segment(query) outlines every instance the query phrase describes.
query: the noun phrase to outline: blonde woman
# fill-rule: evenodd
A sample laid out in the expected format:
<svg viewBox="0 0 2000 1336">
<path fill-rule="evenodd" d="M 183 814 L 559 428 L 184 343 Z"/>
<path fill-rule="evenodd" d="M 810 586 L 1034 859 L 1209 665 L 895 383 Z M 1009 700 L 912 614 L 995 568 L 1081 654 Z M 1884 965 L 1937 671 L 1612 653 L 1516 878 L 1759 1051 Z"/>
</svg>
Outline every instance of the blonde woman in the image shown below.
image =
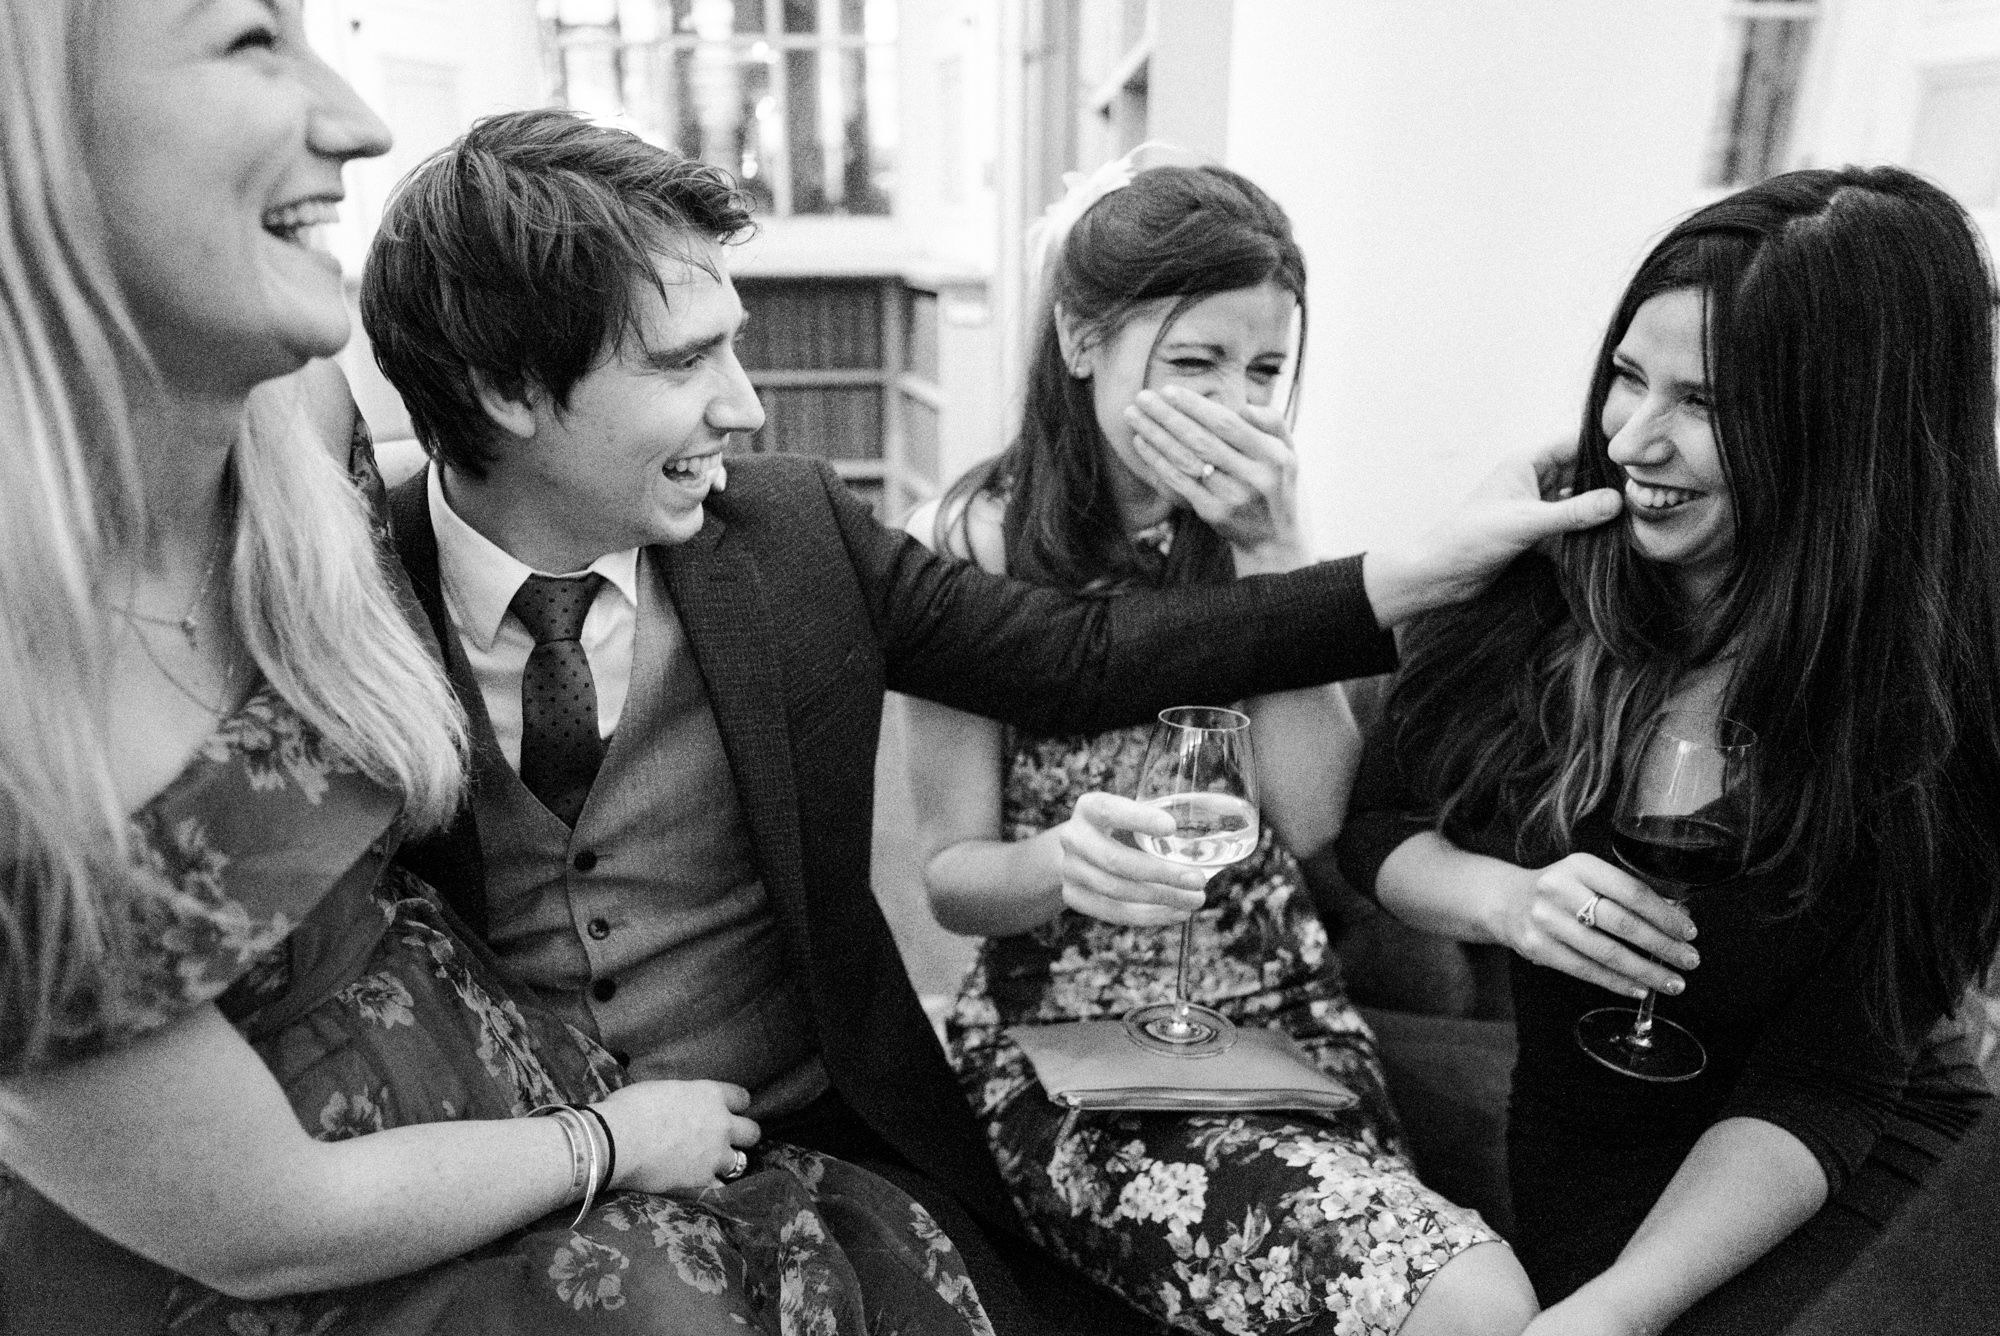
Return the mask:
<svg viewBox="0 0 2000 1336">
<path fill-rule="evenodd" d="M 475 1332 L 989 1330 L 957 1259 L 913 1203 L 878 1178 L 804 1152 L 765 1147 L 757 1173 L 742 1173 L 757 1132 L 740 1089 L 714 1082 L 623 1082 L 601 1048 L 512 999 L 420 883 L 388 865 L 399 838 L 455 811 L 462 780 L 462 726 L 442 677 L 382 575 L 359 493 L 314 440 L 281 377 L 341 346 L 348 329 L 338 268 L 309 241 L 340 200 L 343 164 L 387 147 L 383 126 L 304 44 L 297 0 L 50 0 L 0 7 L 0 681 L 0 1254 L 0 1327 L 41 1332 Z"/>
</svg>

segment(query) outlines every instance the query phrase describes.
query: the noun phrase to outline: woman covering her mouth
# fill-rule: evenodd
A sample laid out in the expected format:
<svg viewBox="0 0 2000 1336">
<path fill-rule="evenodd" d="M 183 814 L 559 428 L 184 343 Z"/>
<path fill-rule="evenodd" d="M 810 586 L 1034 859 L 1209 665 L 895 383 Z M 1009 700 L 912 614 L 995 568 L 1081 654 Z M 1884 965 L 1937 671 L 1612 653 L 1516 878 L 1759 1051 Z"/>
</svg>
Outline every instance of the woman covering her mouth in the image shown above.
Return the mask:
<svg viewBox="0 0 2000 1336">
<path fill-rule="evenodd" d="M 1708 206 L 1674 228 L 1640 265 L 1607 329 L 1582 422 L 1577 485 L 1624 485 L 1626 518 L 1522 560 L 1481 600 L 1413 626 L 1386 723 L 1370 741 L 1340 853 L 1348 876 L 1412 923 L 1511 948 L 1519 1043 L 1508 1130 L 1517 1248 L 1547 1308 L 1531 1332 L 1775 1331 L 1865 1243 L 1988 1099 L 1949 1019 L 1966 987 L 1987 973 L 2000 929 L 2000 704 L 2000 476 L 1994 452 L 1994 285 L 1976 233 L 1957 202 L 1907 171 L 1885 167 L 1788 173 Z M 1736 721 L 1754 731 L 1757 805 L 1744 872 L 1699 894 L 1693 919 L 1612 859 L 1610 815 L 1645 724 L 1668 708 Z M 1647 990 L 1707 1048 L 1707 1068 L 1679 1084 L 1651 1084 L 1592 1060 L 1572 1033 L 1585 1013 Z"/>
</svg>

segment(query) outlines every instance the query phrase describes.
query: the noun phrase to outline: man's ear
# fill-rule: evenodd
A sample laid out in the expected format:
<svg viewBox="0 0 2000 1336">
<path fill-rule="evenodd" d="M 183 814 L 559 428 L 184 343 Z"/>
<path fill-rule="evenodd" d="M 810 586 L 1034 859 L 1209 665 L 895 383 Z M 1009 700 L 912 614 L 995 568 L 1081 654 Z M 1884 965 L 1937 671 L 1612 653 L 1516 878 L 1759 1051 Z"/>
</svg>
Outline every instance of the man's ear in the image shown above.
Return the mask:
<svg viewBox="0 0 2000 1336">
<path fill-rule="evenodd" d="M 494 425 L 510 436 L 524 440 L 535 436 L 537 428 L 536 402 L 539 392 L 527 378 L 520 378 L 512 388 L 504 387 L 490 374 L 474 367 L 470 373 L 476 397 L 483 411 Z"/>
<path fill-rule="evenodd" d="M 1060 352 L 1066 366 L 1072 376 L 1081 379 L 1089 377 L 1093 371 L 1091 355 L 1095 346 L 1082 327 L 1059 303 L 1053 311 Z"/>
</svg>

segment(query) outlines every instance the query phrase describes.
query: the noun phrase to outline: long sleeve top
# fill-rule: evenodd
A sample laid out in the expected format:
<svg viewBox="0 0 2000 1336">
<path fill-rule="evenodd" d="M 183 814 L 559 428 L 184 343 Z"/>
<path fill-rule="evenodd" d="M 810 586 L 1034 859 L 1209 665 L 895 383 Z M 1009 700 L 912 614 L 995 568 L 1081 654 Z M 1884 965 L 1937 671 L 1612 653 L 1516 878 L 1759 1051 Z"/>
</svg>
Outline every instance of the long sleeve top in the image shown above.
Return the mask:
<svg viewBox="0 0 2000 1336">
<path fill-rule="evenodd" d="M 1793 911 L 1786 887 L 1767 877 L 1748 876 L 1698 893 L 1687 905 L 1698 926 L 1699 967 L 1687 972 L 1684 994 L 1659 997 L 1658 1014 L 1691 1029 L 1709 1053 L 1708 1066 L 1696 1079 L 1671 1084 L 1647 1083 L 1601 1066 L 1582 1052 L 1573 1034 L 1577 1019 L 1591 1009 L 1630 1002 L 1559 971 L 1511 957 L 1511 978 L 1520 1052 L 1510 1099 L 1509 1167 L 1519 1234 L 1515 1242 L 1546 1304 L 1610 1265 L 1703 1131 L 1726 1117 L 1760 1118 L 1796 1136 L 1817 1159 L 1834 1194 L 1841 1190 L 1892 1123 L 1950 1139 L 1962 1134 L 1985 1100 L 1984 1087 L 1943 1056 L 1941 1045 L 1957 1032 L 1929 1029 L 1933 1016 L 1908 1027 L 1909 1041 L 1893 1042 L 1871 1016 L 1863 987 L 1867 949 L 1856 908 L 1874 888 L 1858 884 L 1833 888 L 1807 912 Z M 1342 869 L 1356 887 L 1372 896 L 1382 864 L 1408 837 L 1437 827 L 1392 752 L 1392 720 L 1370 737 L 1339 848 Z M 1579 850 L 1612 861 L 1608 809 L 1578 823 L 1573 848 L 1517 847 L 1518 820 L 1505 810 L 1477 828 L 1447 827 L 1440 832 L 1461 849 L 1539 868 Z"/>
</svg>

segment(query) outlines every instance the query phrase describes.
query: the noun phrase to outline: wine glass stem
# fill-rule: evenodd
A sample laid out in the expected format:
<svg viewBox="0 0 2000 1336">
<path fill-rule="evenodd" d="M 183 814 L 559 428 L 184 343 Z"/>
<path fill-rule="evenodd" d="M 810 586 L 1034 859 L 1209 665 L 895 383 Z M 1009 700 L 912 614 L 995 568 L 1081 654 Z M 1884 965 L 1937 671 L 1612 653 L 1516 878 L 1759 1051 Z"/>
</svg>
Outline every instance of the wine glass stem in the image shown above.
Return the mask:
<svg viewBox="0 0 2000 1336">
<path fill-rule="evenodd" d="M 1188 961 L 1191 953 L 1192 931 L 1194 916 L 1192 912 L 1184 921 L 1176 973 L 1174 992 L 1175 1014 L 1177 1019 L 1184 1021 L 1188 1014 L 1187 977 Z"/>
<path fill-rule="evenodd" d="M 1650 1047 L 1652 1043 L 1651 1034 L 1654 1023 L 1654 1008 L 1657 995 L 1655 991 L 1648 990 L 1641 1001 L 1635 1015 L 1633 1026 L 1627 1041 L 1631 1046 L 1642 1048 Z"/>
</svg>

